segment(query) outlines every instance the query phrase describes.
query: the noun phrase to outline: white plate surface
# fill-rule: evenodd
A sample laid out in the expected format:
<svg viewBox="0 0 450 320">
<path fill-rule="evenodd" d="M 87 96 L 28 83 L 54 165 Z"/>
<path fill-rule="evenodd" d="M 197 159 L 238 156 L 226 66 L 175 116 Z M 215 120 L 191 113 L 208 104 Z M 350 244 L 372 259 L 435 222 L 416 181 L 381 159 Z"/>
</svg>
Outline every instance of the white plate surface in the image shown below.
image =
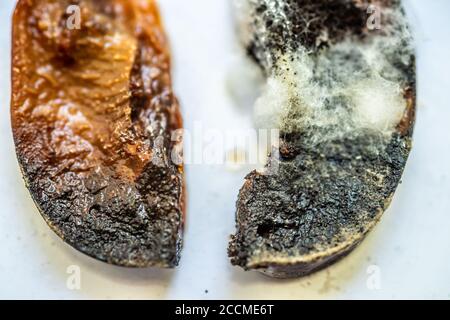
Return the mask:
<svg viewBox="0 0 450 320">
<path fill-rule="evenodd" d="M 1 0 L 0 5 L 0 173 L 0 298 L 95 299 L 135 298 L 140 299 L 251 299 L 265 298 L 288 299 L 325 298 L 450 298 L 450 49 L 450 0 L 412 0 L 408 2 L 418 41 L 418 119 L 416 128 L 414 148 L 401 185 L 390 208 L 380 223 L 363 244 L 345 260 L 323 271 L 304 279 L 284 281 L 270 279 L 256 273 L 247 273 L 230 265 L 226 255 L 228 237 L 234 230 L 234 204 L 246 170 L 232 171 L 221 166 L 190 165 L 186 168 L 189 193 L 188 220 L 183 255 L 180 267 L 175 270 L 130 270 L 108 265 L 84 256 L 63 243 L 44 223 L 24 186 L 15 157 L 9 118 L 10 84 L 10 26 L 14 0 Z M 186 128 L 191 129 L 199 122 L 206 128 L 230 129 L 251 127 L 250 116 L 236 107 L 227 90 L 227 79 L 235 63 L 236 49 L 230 17 L 230 0 L 159 0 L 173 51 L 175 88 L 183 107 Z M 67 284 L 69 266 L 79 266 L 81 273 L 81 289 L 72 291 Z M 380 282 L 374 287 L 374 274 Z"/>
</svg>

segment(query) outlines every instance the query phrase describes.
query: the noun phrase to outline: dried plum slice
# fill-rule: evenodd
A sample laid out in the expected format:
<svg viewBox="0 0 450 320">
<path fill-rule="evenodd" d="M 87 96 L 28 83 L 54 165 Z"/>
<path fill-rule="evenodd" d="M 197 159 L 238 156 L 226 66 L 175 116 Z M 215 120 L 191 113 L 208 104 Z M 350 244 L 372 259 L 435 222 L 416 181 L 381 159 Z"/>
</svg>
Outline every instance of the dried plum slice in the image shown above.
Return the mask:
<svg viewBox="0 0 450 320">
<path fill-rule="evenodd" d="M 24 178 L 33 198 L 46 222 L 61 238 L 75 248 L 102 261 L 128 267 L 173 267 L 178 265 L 182 243 L 184 200 L 184 181 L 182 165 L 171 162 L 172 151 L 180 147 L 180 141 L 173 141 L 171 134 L 182 127 L 179 104 L 172 91 L 169 49 L 156 5 L 153 0 L 77 0 L 19 0 L 14 14 L 13 25 L 12 101 L 11 106 L 12 126 L 17 155 Z"/>
</svg>

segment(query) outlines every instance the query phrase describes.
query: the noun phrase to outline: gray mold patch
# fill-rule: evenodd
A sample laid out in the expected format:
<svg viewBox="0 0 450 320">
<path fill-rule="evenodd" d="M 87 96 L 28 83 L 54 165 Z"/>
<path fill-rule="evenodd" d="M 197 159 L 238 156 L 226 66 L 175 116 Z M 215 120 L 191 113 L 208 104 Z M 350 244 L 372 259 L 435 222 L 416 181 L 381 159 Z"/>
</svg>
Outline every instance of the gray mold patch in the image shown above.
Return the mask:
<svg viewBox="0 0 450 320">
<path fill-rule="evenodd" d="M 266 74 L 265 90 L 255 104 L 255 118 L 259 127 L 280 129 L 282 133 L 278 174 L 266 175 L 254 172 L 248 176 L 237 201 L 237 232 L 230 243 L 229 254 L 233 264 L 249 269 L 269 269 L 272 276 L 301 275 L 322 267 L 343 256 L 354 248 L 374 226 L 388 205 L 398 185 L 410 151 L 413 119 L 408 119 L 408 131 L 398 130 L 414 106 L 415 67 L 412 41 L 403 11 L 398 1 L 381 1 L 383 29 L 378 31 L 368 31 L 365 26 L 369 1 L 240 0 L 240 19 L 244 43 L 248 53 Z"/>
</svg>

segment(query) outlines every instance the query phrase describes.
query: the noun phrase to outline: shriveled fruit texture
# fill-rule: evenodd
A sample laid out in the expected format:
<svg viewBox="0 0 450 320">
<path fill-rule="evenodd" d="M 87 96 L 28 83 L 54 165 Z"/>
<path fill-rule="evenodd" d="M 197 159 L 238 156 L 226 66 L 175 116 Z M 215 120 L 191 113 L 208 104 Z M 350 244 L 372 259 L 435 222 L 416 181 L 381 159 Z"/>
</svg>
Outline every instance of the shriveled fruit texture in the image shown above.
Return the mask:
<svg viewBox="0 0 450 320">
<path fill-rule="evenodd" d="M 11 107 L 12 125 L 18 159 L 27 185 L 42 215 L 50 227 L 69 244 L 94 258 L 114 264 L 132 267 L 175 267 L 179 262 L 182 239 L 184 200 L 182 164 L 172 162 L 172 154 L 180 149 L 180 141 L 171 137 L 182 125 L 179 106 L 172 90 L 170 71 L 170 58 L 166 38 L 154 0 L 19 0 L 15 12 L 13 22 L 12 102 Z"/>
<path fill-rule="evenodd" d="M 390 202 L 399 183 L 411 149 L 415 110 L 415 59 L 413 43 L 404 11 L 399 0 L 370 1 L 364 0 L 237 0 L 243 41 L 247 52 L 266 77 L 263 93 L 254 106 L 256 121 L 261 128 L 278 128 L 281 133 L 280 147 L 271 155 L 266 172 L 252 172 L 247 177 L 238 199 L 236 218 L 237 231 L 229 244 L 229 254 L 232 263 L 245 269 L 259 270 L 271 276 L 284 278 L 303 276 L 320 269 L 343 257 L 356 247 L 379 220 Z"/>
</svg>

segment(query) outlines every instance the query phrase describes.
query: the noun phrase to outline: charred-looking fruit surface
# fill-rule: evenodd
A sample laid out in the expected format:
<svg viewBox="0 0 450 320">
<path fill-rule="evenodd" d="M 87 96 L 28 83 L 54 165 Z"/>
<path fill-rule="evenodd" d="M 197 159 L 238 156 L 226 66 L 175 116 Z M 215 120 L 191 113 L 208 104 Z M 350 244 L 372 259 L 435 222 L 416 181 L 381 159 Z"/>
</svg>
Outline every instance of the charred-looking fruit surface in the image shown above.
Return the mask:
<svg viewBox="0 0 450 320">
<path fill-rule="evenodd" d="M 271 276 L 283 278 L 303 276 L 325 267 L 351 252 L 375 225 L 389 204 L 400 181 L 410 150 L 415 114 L 415 68 L 412 41 L 400 1 L 377 1 L 378 5 L 368 10 L 371 1 L 347 0 L 240 0 L 237 6 L 240 25 L 243 31 L 242 37 L 248 53 L 262 69 L 267 78 L 263 94 L 255 103 L 255 117 L 259 127 L 280 129 L 282 138 L 278 150 L 272 154 L 266 172 L 250 172 L 239 195 L 236 214 L 237 232 L 232 238 L 228 248 L 232 264 L 248 269 L 259 270 Z"/>
<path fill-rule="evenodd" d="M 154 0 L 19 0 L 13 20 L 12 125 L 18 159 L 28 187 L 42 215 L 53 230 L 70 245 L 94 258 L 117 265 L 133 267 L 173 267 L 178 264 L 182 240 L 183 216 L 183 177 L 182 166 L 171 162 L 171 153 L 180 149 L 180 143 L 171 138 L 172 133 L 182 126 L 178 103 L 172 92 L 169 51 Z"/>
</svg>

